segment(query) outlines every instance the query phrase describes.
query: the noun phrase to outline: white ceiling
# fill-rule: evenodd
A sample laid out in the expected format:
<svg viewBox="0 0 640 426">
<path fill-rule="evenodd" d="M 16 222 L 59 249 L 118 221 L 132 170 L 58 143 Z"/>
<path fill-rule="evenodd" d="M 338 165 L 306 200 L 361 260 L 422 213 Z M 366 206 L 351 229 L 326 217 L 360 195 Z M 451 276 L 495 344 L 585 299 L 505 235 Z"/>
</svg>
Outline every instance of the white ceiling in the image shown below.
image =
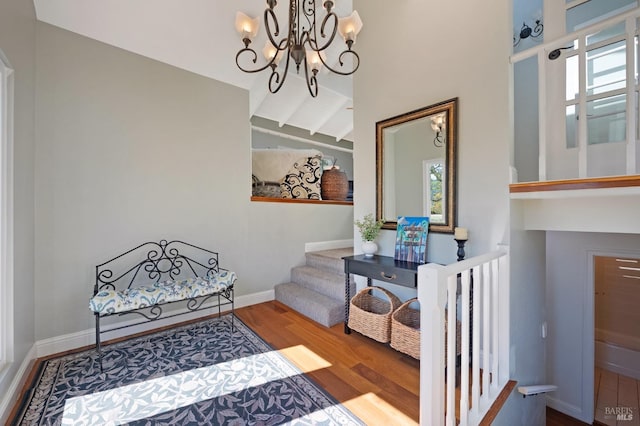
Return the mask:
<svg viewBox="0 0 640 426">
<path fill-rule="evenodd" d="M 341 139 L 353 140 L 352 77 L 336 76 L 323 69 L 318 76 L 320 86 L 317 98 L 311 98 L 305 83 L 303 69 L 300 76 L 291 71 L 279 93 L 271 94 L 267 89 L 268 72 L 249 74 L 240 71 L 235 64 L 235 55 L 243 45 L 234 27 L 236 11 L 241 11 L 252 17 L 260 17 L 261 22 L 258 36 L 251 45 L 262 59 L 261 51 L 266 39 L 262 17 L 267 3 L 262 0 L 34 0 L 37 18 L 42 21 L 108 44 L 208 77 L 250 90 L 250 114 L 276 121 L 280 126 L 289 125 Z M 287 2 L 281 0 L 276 8 L 278 12 L 281 34 L 286 27 Z M 334 9 L 340 18 L 351 13 L 351 0 L 339 0 Z M 345 45 L 338 34 L 334 46 L 340 48 L 328 52 L 327 59 L 329 64 L 337 62 L 337 54 Z"/>
</svg>

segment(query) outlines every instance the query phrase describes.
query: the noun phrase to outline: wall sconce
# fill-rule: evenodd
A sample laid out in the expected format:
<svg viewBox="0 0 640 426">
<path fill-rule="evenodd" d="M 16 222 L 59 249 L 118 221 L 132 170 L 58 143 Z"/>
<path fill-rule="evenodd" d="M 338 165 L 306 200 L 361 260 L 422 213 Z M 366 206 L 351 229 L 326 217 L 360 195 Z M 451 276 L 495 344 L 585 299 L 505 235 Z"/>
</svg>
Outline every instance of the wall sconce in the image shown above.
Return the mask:
<svg viewBox="0 0 640 426">
<path fill-rule="evenodd" d="M 436 147 L 440 147 L 444 146 L 444 132 L 446 128 L 445 121 L 445 114 L 441 113 L 431 117 L 431 126 L 433 130 L 434 130 L 436 134 L 433 142 Z"/>
<path fill-rule="evenodd" d="M 540 19 L 535 19 L 535 25 L 533 29 L 524 22 L 522 27 L 519 32 L 517 40 L 514 35 L 513 42 L 513 46 L 515 47 L 519 44 L 521 40 L 531 37 L 531 38 L 536 39 L 542 35 L 543 31 L 543 25 Z"/>
<path fill-rule="evenodd" d="M 549 51 L 548 58 L 551 60 L 555 60 L 559 58 L 561 56 L 562 50 L 573 49 L 573 46 L 569 46 L 567 47 L 563 47 L 555 49 L 550 52 Z"/>
</svg>

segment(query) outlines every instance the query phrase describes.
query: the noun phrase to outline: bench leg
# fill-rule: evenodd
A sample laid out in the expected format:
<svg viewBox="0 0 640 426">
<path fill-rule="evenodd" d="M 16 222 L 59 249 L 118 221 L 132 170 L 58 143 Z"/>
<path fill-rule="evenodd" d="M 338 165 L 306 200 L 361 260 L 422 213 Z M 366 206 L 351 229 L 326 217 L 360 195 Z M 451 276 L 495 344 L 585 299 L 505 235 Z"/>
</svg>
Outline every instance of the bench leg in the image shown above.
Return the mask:
<svg viewBox="0 0 640 426">
<path fill-rule="evenodd" d="M 235 325 L 234 321 L 235 313 L 234 308 L 235 310 L 234 301 L 234 290 L 232 287 L 230 292 L 231 298 L 231 319 L 232 333 L 235 332 Z"/>
<path fill-rule="evenodd" d="M 102 355 L 101 347 L 100 334 L 100 317 L 98 313 L 95 314 L 96 328 L 96 347 L 98 355 L 98 358 L 100 366 L 100 370 L 101 374 L 103 372 Z"/>
</svg>

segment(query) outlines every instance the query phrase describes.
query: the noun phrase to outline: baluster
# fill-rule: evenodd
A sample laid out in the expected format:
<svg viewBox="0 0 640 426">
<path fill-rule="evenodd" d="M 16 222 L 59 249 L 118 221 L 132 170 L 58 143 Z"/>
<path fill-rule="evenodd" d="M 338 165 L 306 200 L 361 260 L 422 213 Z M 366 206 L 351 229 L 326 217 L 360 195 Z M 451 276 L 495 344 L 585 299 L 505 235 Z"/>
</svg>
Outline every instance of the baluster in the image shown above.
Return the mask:
<svg viewBox="0 0 640 426">
<path fill-rule="evenodd" d="M 460 395 L 461 393 L 460 406 L 460 422 L 463 426 L 468 423 L 469 398 L 469 356 L 470 348 L 469 343 L 470 299 L 470 270 L 467 270 L 462 273 L 461 280 L 461 366 Z"/>
<path fill-rule="evenodd" d="M 491 280 L 489 263 L 485 263 L 482 265 L 484 278 L 483 281 L 483 288 L 482 303 L 483 307 L 482 312 L 483 313 L 482 326 L 483 330 L 482 335 L 482 344 L 481 348 L 483 352 L 482 375 L 482 399 L 487 400 L 489 396 L 490 368 L 490 321 L 491 313 L 490 288 Z"/>
<path fill-rule="evenodd" d="M 457 275 L 448 276 L 447 287 L 447 331 L 446 335 L 447 355 L 446 363 L 447 375 L 447 381 L 446 385 L 447 391 L 447 399 L 446 424 L 455 426 L 456 422 L 455 409 L 455 388 L 456 382 L 455 378 L 456 372 L 456 348 L 457 332 L 456 321 L 457 283 Z"/>
</svg>

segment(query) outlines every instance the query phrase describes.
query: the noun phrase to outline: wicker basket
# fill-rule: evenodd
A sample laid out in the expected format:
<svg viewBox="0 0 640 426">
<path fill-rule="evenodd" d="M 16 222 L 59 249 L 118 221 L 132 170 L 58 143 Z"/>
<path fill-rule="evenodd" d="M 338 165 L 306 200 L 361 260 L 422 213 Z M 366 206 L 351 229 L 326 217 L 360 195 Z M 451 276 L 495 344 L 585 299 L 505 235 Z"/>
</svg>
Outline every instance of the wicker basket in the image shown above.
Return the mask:
<svg viewBox="0 0 640 426">
<path fill-rule="evenodd" d="M 420 359 L 420 310 L 409 307 L 413 303 L 417 303 L 417 298 L 407 300 L 392 314 L 391 329 L 391 340 L 390 345 L 395 349 L 417 359 Z M 456 338 L 456 354 L 461 354 L 461 321 L 456 321 L 457 325 Z M 447 357 L 446 337 L 445 338 L 445 364 Z M 445 316 L 445 334 L 448 327 L 446 315 Z"/>
<path fill-rule="evenodd" d="M 375 340 L 384 343 L 388 343 L 391 338 L 391 318 L 392 314 L 402 303 L 394 294 L 383 288 L 374 286 L 362 289 L 351 299 L 348 325 L 349 328 Z M 387 297 L 386 301 L 371 294 L 374 289 L 382 293 Z"/>
</svg>

